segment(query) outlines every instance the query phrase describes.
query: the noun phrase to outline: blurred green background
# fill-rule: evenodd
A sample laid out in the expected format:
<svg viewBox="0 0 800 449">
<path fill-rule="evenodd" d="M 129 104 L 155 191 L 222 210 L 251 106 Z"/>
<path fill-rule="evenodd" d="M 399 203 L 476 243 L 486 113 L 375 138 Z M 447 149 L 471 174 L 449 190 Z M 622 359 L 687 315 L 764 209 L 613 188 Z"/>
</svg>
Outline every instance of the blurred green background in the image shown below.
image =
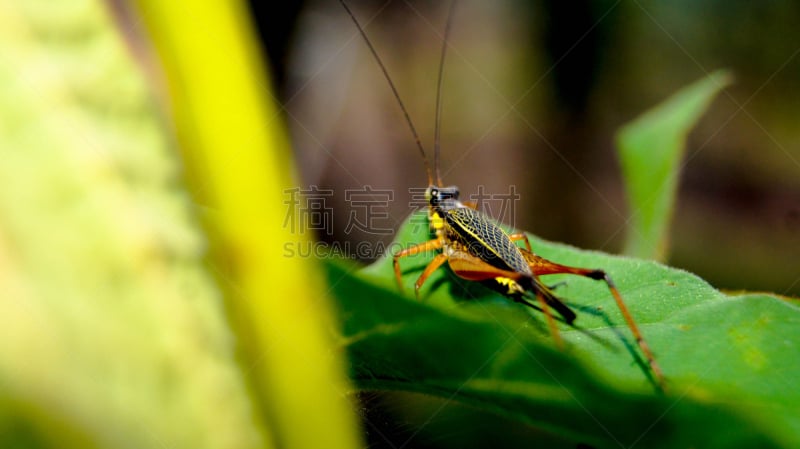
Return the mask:
<svg viewBox="0 0 800 449">
<path fill-rule="evenodd" d="M 497 208 L 488 212 L 517 227 L 552 240 L 619 253 L 632 211 L 626 205 L 613 139 L 620 126 L 684 86 L 722 67 L 734 73 L 734 84 L 719 95 L 689 138 L 671 236 L 669 264 L 697 273 L 718 288 L 760 290 L 800 296 L 800 130 L 795 126 L 800 96 L 800 39 L 796 24 L 800 18 L 800 4 L 795 2 L 685 1 L 463 2 L 457 8 L 445 72 L 442 141 L 444 183 L 460 185 L 464 197 L 483 187 L 487 193 L 506 193 L 512 184 L 520 195 L 512 215 L 498 216 Z M 288 11 L 253 5 L 271 59 L 304 183 L 334 190 L 332 233 L 320 237 L 329 242 L 390 241 L 392 236 L 344 229 L 353 210 L 343 191 L 367 185 L 396 192 L 383 224 L 398 224 L 410 211 L 407 187 L 425 187 L 425 173 L 408 129 L 385 81 L 353 26 L 337 2 L 306 1 Z M 353 5 L 395 82 L 427 147 L 432 147 L 436 74 L 446 9 L 442 2 L 359 2 Z"/>
</svg>

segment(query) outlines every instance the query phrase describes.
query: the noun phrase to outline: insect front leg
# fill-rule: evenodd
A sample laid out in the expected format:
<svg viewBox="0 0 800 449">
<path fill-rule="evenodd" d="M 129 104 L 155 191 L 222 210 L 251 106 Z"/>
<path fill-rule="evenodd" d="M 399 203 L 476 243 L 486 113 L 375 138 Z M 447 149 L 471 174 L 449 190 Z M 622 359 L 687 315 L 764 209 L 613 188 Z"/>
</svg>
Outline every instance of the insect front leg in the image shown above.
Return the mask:
<svg viewBox="0 0 800 449">
<path fill-rule="evenodd" d="M 422 286 L 429 276 L 445 262 L 446 262 L 448 258 L 446 254 L 442 253 L 436 256 L 427 266 L 415 283 L 415 296 L 418 301 L 419 299 L 419 291 Z"/>
<path fill-rule="evenodd" d="M 421 253 L 434 251 L 442 248 L 444 243 L 442 238 L 437 238 L 426 242 L 409 247 L 400 251 L 393 256 L 393 264 L 396 280 L 401 291 L 403 290 L 401 269 L 400 268 L 399 259 L 405 257 Z"/>
</svg>

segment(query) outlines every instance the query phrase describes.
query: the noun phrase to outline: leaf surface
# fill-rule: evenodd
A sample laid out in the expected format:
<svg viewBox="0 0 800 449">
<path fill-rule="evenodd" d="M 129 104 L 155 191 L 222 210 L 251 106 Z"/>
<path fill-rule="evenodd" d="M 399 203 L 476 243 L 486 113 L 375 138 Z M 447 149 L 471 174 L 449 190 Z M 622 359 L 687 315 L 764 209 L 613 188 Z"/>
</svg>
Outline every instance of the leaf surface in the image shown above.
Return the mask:
<svg viewBox="0 0 800 449">
<path fill-rule="evenodd" d="M 329 273 L 344 321 L 340 344 L 349 351 L 355 381 L 362 389 L 414 391 L 464 403 L 555 433 L 572 442 L 599 447 L 788 447 L 799 443 L 800 420 L 795 405 L 800 399 L 800 390 L 791 382 L 800 372 L 800 364 L 794 356 L 800 342 L 795 330 L 800 323 L 798 307 L 770 295 L 726 296 L 692 274 L 652 262 L 581 250 L 532 238 L 536 253 L 560 263 L 605 269 L 615 281 L 665 373 L 669 387 L 664 395 L 657 392 L 644 369 L 629 331 L 603 283 L 573 276 L 542 277 L 549 285 L 565 281 L 556 291 L 579 313 L 575 328 L 560 324 L 568 348 L 556 351 L 542 314 L 514 303 L 480 286 L 459 280 L 446 267 L 437 271 L 422 288 L 423 302 L 414 301 L 412 293 L 398 294 L 390 258 L 384 258 L 362 271 L 333 264 Z M 423 213 L 418 213 L 404 224 L 392 249 L 429 239 Z M 409 291 L 432 254 L 402 258 L 403 282 Z"/>
</svg>

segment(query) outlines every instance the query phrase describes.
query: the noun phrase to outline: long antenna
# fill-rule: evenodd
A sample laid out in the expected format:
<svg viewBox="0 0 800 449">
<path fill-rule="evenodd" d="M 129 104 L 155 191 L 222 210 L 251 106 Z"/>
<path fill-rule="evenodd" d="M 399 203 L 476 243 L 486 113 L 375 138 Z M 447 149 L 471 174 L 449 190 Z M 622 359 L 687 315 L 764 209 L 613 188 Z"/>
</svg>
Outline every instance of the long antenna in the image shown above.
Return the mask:
<svg viewBox="0 0 800 449">
<path fill-rule="evenodd" d="M 448 44 L 449 36 L 455 8 L 456 0 L 452 0 L 449 9 L 444 34 L 438 76 L 436 100 L 435 123 L 434 154 L 434 168 L 436 177 L 437 185 L 441 187 L 442 183 L 440 171 L 440 135 L 441 131 L 442 89 L 446 51 Z"/>
<path fill-rule="evenodd" d="M 428 178 L 429 185 L 433 185 L 433 179 L 426 155 L 420 139 L 407 110 L 399 95 L 397 90 L 377 52 L 368 38 L 364 30 L 344 0 L 338 0 L 341 4 L 353 21 L 383 73 L 405 117 L 407 123 L 412 133 L 423 160 Z"/>
</svg>

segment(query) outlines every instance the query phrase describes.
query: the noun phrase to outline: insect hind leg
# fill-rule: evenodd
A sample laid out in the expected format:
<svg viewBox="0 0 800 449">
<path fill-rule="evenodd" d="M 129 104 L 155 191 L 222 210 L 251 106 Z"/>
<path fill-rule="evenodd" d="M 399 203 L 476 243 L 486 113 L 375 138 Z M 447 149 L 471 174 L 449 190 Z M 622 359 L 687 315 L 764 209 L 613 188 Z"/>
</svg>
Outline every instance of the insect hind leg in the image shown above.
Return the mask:
<svg viewBox="0 0 800 449">
<path fill-rule="evenodd" d="M 522 248 L 521 250 L 534 275 L 561 274 L 570 274 L 582 276 L 595 280 L 603 281 L 607 286 L 627 324 L 648 364 L 657 383 L 663 390 L 664 380 L 663 374 L 650 349 L 628 309 L 619 291 L 610 276 L 604 270 L 573 267 L 554 263 Z"/>
</svg>

